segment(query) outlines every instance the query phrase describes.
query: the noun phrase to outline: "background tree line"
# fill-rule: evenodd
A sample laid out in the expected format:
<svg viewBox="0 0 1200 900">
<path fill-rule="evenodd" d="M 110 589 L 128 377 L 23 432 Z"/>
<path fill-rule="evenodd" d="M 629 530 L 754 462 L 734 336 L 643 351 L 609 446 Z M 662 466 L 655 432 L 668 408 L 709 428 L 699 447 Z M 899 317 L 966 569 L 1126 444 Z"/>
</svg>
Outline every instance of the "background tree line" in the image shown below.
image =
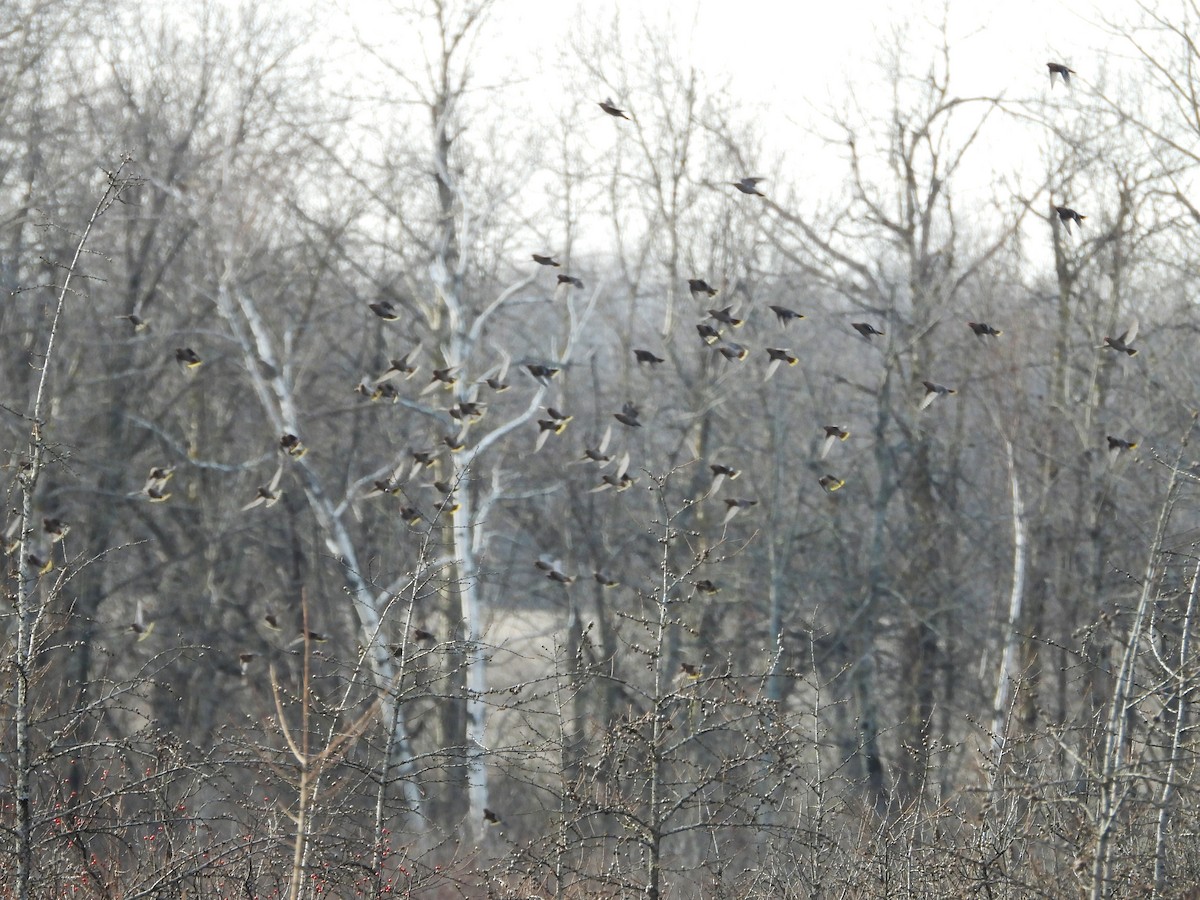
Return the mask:
<svg viewBox="0 0 1200 900">
<path fill-rule="evenodd" d="M 480 73 L 496 35 L 491 2 L 430 2 L 388 9 L 407 53 L 365 33 L 351 37 L 364 81 L 347 80 L 310 30 L 279 13 L 213 3 L 166 15 L 137 4 L 18 0 L 0 34 L 0 381 L 7 489 L 2 868 L 15 896 L 433 895 L 438 896 L 1184 895 L 1196 881 L 1193 621 L 1196 597 L 1196 265 L 1194 3 L 1176 17 L 1148 10 L 1125 32 L 1133 67 L 1076 59 L 1072 85 L 964 96 L 951 29 L 916 27 L 877 48 L 865 95 L 812 125 L 837 180 L 784 165 L 753 105 L 680 59 L 667 36 L 611 21 L 582 26 L 561 51 L 562 94 L 521 115 L 522 87 Z M 992 147 L 1007 130 L 1030 134 L 1040 169 L 997 164 Z"/>
</svg>

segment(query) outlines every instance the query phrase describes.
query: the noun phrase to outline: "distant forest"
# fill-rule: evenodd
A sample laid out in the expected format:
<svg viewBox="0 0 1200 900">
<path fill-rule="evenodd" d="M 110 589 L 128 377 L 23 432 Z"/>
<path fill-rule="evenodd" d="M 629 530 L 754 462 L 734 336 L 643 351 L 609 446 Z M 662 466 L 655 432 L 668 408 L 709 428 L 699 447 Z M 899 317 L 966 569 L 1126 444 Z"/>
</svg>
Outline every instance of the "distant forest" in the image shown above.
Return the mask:
<svg viewBox="0 0 1200 900">
<path fill-rule="evenodd" d="M 1195 0 L 1141 8 L 1117 62 L 1069 55 L 1003 78 L 994 96 L 962 95 L 952 30 L 919 24 L 863 50 L 858 98 L 808 116 L 824 160 L 783 159 L 759 104 L 687 63 L 667 32 L 622 21 L 580 23 L 557 56 L 562 96 L 536 99 L 478 63 L 495 41 L 499 0 L 397 2 L 373 31 L 346 27 L 335 66 L 328 36 L 270 4 L 7 0 L 0 16 L 0 422 L 6 603 L 0 605 L 0 898 L 583 898 L 1200 897 L 1197 615 L 1200 611 L 1200 308 L 1200 9 Z M 1038 169 L 1003 154 L 1013 135 L 1027 136 Z"/>
</svg>

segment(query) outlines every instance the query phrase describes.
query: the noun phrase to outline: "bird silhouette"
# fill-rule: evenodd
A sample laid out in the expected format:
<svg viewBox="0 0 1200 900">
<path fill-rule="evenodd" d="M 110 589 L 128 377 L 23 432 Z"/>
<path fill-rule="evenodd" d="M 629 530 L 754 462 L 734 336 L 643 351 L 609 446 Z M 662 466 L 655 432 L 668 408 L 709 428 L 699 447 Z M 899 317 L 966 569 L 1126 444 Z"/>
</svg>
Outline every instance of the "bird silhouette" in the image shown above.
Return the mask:
<svg viewBox="0 0 1200 900">
<path fill-rule="evenodd" d="M 736 498 L 729 498 L 724 500 L 726 507 L 726 513 L 723 520 L 723 524 L 727 524 L 737 515 L 742 511 L 757 505 L 758 501 L 756 500 Z"/>
<path fill-rule="evenodd" d="M 988 336 L 997 337 L 1003 334 L 1003 332 L 985 323 L 968 322 L 967 324 L 975 335 L 981 339 L 988 337 Z"/>
<path fill-rule="evenodd" d="M 378 317 L 386 321 L 390 322 L 398 320 L 400 317 L 394 305 L 389 300 L 381 300 L 381 301 L 369 303 L 368 305 L 371 311 Z"/>
<path fill-rule="evenodd" d="M 401 377 L 408 380 L 418 371 L 419 366 L 409 360 L 415 354 L 415 350 L 399 358 L 392 358 L 387 369 L 374 379 L 377 384 Z"/>
<path fill-rule="evenodd" d="M 846 441 L 850 435 L 849 431 L 836 425 L 825 425 L 824 428 L 825 435 L 819 455 L 822 460 L 826 457 L 837 441 Z"/>
<path fill-rule="evenodd" d="M 688 280 L 689 290 L 694 299 L 704 294 L 711 297 L 716 295 L 718 291 L 707 283 L 704 279 L 693 278 Z"/>
<path fill-rule="evenodd" d="M 805 319 L 804 315 L 782 306 L 776 305 L 769 305 L 768 307 L 776 316 L 780 324 L 786 327 L 792 322 L 801 319 Z"/>
<path fill-rule="evenodd" d="M 833 493 L 845 486 L 845 481 L 831 474 L 827 474 L 818 479 L 818 482 L 827 493 Z"/>
<path fill-rule="evenodd" d="M 116 318 L 127 320 L 132 328 L 135 334 L 145 332 L 149 327 L 149 322 L 135 314 L 117 316 Z"/>
<path fill-rule="evenodd" d="M 280 438 L 279 445 L 282 452 L 295 459 L 300 459 L 307 453 L 307 449 L 299 437 L 291 433 L 285 433 Z"/>
<path fill-rule="evenodd" d="M 1128 440 L 1108 435 L 1107 437 L 1108 451 L 1111 459 L 1115 461 L 1122 452 L 1135 450 L 1139 445 L 1136 440 Z"/>
<path fill-rule="evenodd" d="M 1055 210 L 1061 223 L 1063 223 L 1068 234 L 1071 234 L 1071 220 L 1075 221 L 1082 230 L 1083 220 L 1087 217 L 1068 207 L 1064 206 L 1054 206 Z"/>
<path fill-rule="evenodd" d="M 552 378 L 558 374 L 561 369 L 541 364 L 526 364 L 525 367 L 531 376 L 545 384 Z"/>
<path fill-rule="evenodd" d="M 1116 337 L 1105 337 L 1101 349 L 1111 349 L 1123 352 L 1132 357 L 1138 354 L 1138 350 L 1130 346 L 1138 334 L 1138 320 L 1134 318 L 1126 330 Z"/>
<path fill-rule="evenodd" d="M 639 418 L 639 410 L 637 406 L 631 402 L 627 401 L 623 405 L 621 412 L 613 414 L 615 419 L 622 424 L 632 428 L 642 427 Z"/>
<path fill-rule="evenodd" d="M 203 361 L 199 355 L 190 347 L 184 347 L 175 349 L 175 360 L 185 372 L 194 370 L 202 365 Z"/>
<path fill-rule="evenodd" d="M 957 390 L 946 386 L 928 381 L 923 381 L 926 393 L 920 402 L 918 409 L 923 410 L 930 406 L 934 401 L 940 397 L 956 394 Z"/>
<path fill-rule="evenodd" d="M 656 356 L 653 352 L 643 349 L 634 348 L 633 352 L 638 364 L 646 364 L 653 366 L 663 363 L 666 359 Z"/>
<path fill-rule="evenodd" d="M 873 335 L 884 335 L 883 331 L 876 329 L 872 324 L 862 322 L 851 323 L 853 328 L 862 336 L 869 341 Z"/>
<path fill-rule="evenodd" d="M 726 341 L 716 349 L 727 361 L 740 361 L 745 359 L 748 354 L 747 348 L 740 344 L 730 341 Z"/>
<path fill-rule="evenodd" d="M 532 254 L 532 259 L 538 264 L 542 266 L 553 267 L 560 267 L 560 263 L 554 259 L 552 255 L 543 255 L 536 253 Z"/>
<path fill-rule="evenodd" d="M 765 348 L 770 360 L 764 377 L 764 382 L 768 381 L 775 373 L 781 365 L 785 363 L 789 366 L 795 366 L 798 362 L 798 358 L 794 356 L 789 349 L 781 348 Z"/>
<path fill-rule="evenodd" d="M 598 104 L 603 111 L 611 117 L 629 120 L 630 118 L 625 111 L 617 107 L 609 96 L 603 101 L 599 101 Z"/>
<path fill-rule="evenodd" d="M 1048 69 L 1050 81 L 1052 88 L 1054 84 L 1056 75 L 1060 77 L 1065 85 L 1070 86 L 1070 75 L 1075 74 L 1075 70 L 1069 68 L 1063 64 L 1055 62 L 1047 62 L 1046 64 Z"/>
<path fill-rule="evenodd" d="M 580 461 L 588 461 L 597 463 L 602 468 L 612 460 L 611 456 L 606 455 L 607 447 L 611 438 L 612 429 L 610 423 L 604 433 L 600 441 L 596 447 L 585 447 L 584 454 Z"/>
<path fill-rule="evenodd" d="M 735 480 L 740 476 L 741 472 L 735 468 L 724 464 L 717 463 L 709 465 L 713 478 L 709 491 L 709 495 L 715 494 L 723 484 L 725 480 Z"/>
<path fill-rule="evenodd" d="M 757 185 L 766 179 L 760 177 L 743 177 L 738 181 L 730 183 L 745 195 L 765 196 L 757 189 Z"/>
<path fill-rule="evenodd" d="M 707 344 L 711 346 L 721 338 L 722 332 L 718 329 L 710 325 L 706 322 L 700 322 L 696 327 L 701 339 Z"/>
<path fill-rule="evenodd" d="M 734 328 L 740 327 L 744 324 L 744 320 L 735 317 L 732 313 L 733 306 L 728 306 L 721 309 L 708 309 L 708 315 L 716 321 Z"/>
<path fill-rule="evenodd" d="M 283 494 L 279 489 L 279 485 L 283 471 L 282 464 L 276 470 L 270 482 L 266 485 L 260 485 L 257 489 L 255 497 L 241 508 L 243 512 L 261 505 L 265 508 L 269 508 L 275 505 Z"/>
<path fill-rule="evenodd" d="M 578 277 L 566 274 L 559 274 L 557 277 L 557 283 L 560 285 L 566 285 L 575 287 L 579 289 L 584 289 L 584 282 Z"/>
</svg>

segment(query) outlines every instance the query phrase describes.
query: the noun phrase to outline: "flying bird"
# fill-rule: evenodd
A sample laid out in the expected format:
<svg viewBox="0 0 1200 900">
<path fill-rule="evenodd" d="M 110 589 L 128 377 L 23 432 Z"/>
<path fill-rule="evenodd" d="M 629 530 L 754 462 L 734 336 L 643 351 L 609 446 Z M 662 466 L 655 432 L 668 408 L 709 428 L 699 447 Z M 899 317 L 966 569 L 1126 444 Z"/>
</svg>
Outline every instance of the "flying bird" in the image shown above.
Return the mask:
<svg viewBox="0 0 1200 900">
<path fill-rule="evenodd" d="M 1107 436 L 1108 450 L 1111 459 L 1115 461 L 1122 452 L 1135 450 L 1139 445 L 1137 441 L 1131 441 L 1109 435 Z"/>
<path fill-rule="evenodd" d="M 727 510 L 723 520 L 723 524 L 728 524 L 730 520 L 743 510 L 757 505 L 757 500 L 730 498 L 724 500 Z"/>
<path fill-rule="evenodd" d="M 378 384 L 400 377 L 407 379 L 411 378 L 420 367 L 409 360 L 415 354 L 415 350 L 399 358 L 392 358 L 389 362 L 389 367 L 373 380 Z"/>
<path fill-rule="evenodd" d="M 702 667 L 697 665 L 681 661 L 680 666 L 681 671 L 690 679 L 699 679 L 703 673 Z"/>
<path fill-rule="evenodd" d="M 997 337 L 1003 334 L 1003 332 L 985 323 L 968 322 L 967 324 L 976 336 L 982 339 L 988 336 Z"/>
<path fill-rule="evenodd" d="M 588 461 L 598 463 L 602 469 L 612 460 L 611 456 L 606 455 L 606 450 L 611 437 L 612 429 L 609 423 L 600 441 L 596 447 L 585 447 L 584 454 L 580 461 Z"/>
<path fill-rule="evenodd" d="M 827 493 L 833 493 L 845 486 L 845 481 L 831 474 L 827 474 L 818 479 L 818 482 Z"/>
<path fill-rule="evenodd" d="M 1050 82 L 1053 89 L 1056 75 L 1060 77 L 1065 85 L 1070 86 L 1070 75 L 1075 74 L 1075 70 L 1069 68 L 1063 64 L 1055 62 L 1046 62 L 1049 73 Z"/>
<path fill-rule="evenodd" d="M 734 328 L 741 327 L 744 323 L 744 319 L 735 318 L 732 314 L 732 306 L 728 306 L 721 309 L 708 309 L 709 316 L 716 321 Z"/>
<path fill-rule="evenodd" d="M 49 537 L 52 544 L 62 541 L 70 531 L 70 525 L 66 523 L 61 519 L 52 517 L 44 517 L 42 521 L 44 531 Z"/>
<path fill-rule="evenodd" d="M 116 318 L 127 320 L 130 324 L 135 334 L 145 332 L 149 327 L 149 322 L 135 314 L 117 316 Z"/>
<path fill-rule="evenodd" d="M 143 602 L 139 599 L 136 604 L 134 620 L 128 625 L 128 630 L 137 636 L 136 641 L 140 642 L 148 638 L 153 631 L 155 622 L 151 621 L 147 622 L 144 611 Z"/>
<path fill-rule="evenodd" d="M 612 578 L 601 571 L 598 570 L 594 572 L 593 578 L 601 587 L 608 588 L 619 586 L 620 582 L 616 579 Z"/>
<path fill-rule="evenodd" d="M 547 407 L 548 418 L 538 420 L 539 433 L 535 445 L 535 452 L 542 448 L 551 434 L 558 435 L 564 431 L 568 423 L 573 420 L 573 416 L 566 415 L 552 407 Z"/>
<path fill-rule="evenodd" d="M 693 297 L 696 298 L 703 294 L 711 297 L 716 295 L 718 291 L 707 283 L 704 279 L 693 278 L 688 280 L 689 290 Z"/>
<path fill-rule="evenodd" d="M 610 97 L 597 103 L 603 111 L 611 117 L 629 120 L 629 117 L 625 111 L 617 107 Z"/>
<path fill-rule="evenodd" d="M 644 349 L 635 349 L 633 351 L 638 364 L 647 364 L 653 366 L 665 362 L 665 359 L 657 356 L 652 352 Z"/>
<path fill-rule="evenodd" d="M 780 324 L 786 327 L 793 321 L 806 318 L 804 315 L 782 306 L 774 305 L 767 306 L 777 317 Z"/>
<path fill-rule="evenodd" d="M 1136 355 L 1138 350 L 1130 346 L 1137 336 L 1138 330 L 1138 322 L 1135 318 L 1123 333 L 1116 337 L 1104 337 L 1104 343 L 1100 349 L 1111 349 L 1124 352 L 1130 356 Z"/>
<path fill-rule="evenodd" d="M 147 497 L 151 502 L 164 502 L 171 497 L 171 493 L 164 489 L 174 473 L 174 467 L 153 467 L 150 472 L 142 489 L 141 493 Z"/>
<path fill-rule="evenodd" d="M 637 406 L 631 402 L 627 401 L 623 404 L 621 412 L 613 414 L 615 419 L 622 424 L 632 428 L 641 427 L 641 423 L 639 419 L 640 412 Z"/>
<path fill-rule="evenodd" d="M 554 259 L 552 255 L 543 255 L 536 253 L 532 254 L 532 259 L 538 264 L 542 266 L 555 267 L 560 267 L 560 263 Z"/>
<path fill-rule="evenodd" d="M 740 361 L 745 359 L 748 354 L 747 348 L 735 342 L 727 341 L 716 349 L 726 360 L 733 361 Z"/>
<path fill-rule="evenodd" d="M 694 583 L 694 586 L 701 592 L 712 596 L 720 591 L 719 586 L 710 579 L 703 579 Z"/>
<path fill-rule="evenodd" d="M 789 349 L 781 348 L 765 348 L 770 360 L 764 378 L 764 382 L 768 381 L 775 373 L 781 364 L 785 363 L 790 366 L 795 366 L 798 362 L 798 358 L 794 356 Z"/>
<path fill-rule="evenodd" d="M 721 337 L 722 332 L 718 329 L 705 322 L 701 322 L 696 327 L 701 339 L 710 346 L 717 342 Z"/>
<path fill-rule="evenodd" d="M 922 381 L 926 392 L 919 405 L 919 410 L 924 410 L 940 397 L 950 395 L 956 394 L 957 390 L 946 386 L 928 381 Z"/>
<path fill-rule="evenodd" d="M 189 371 L 197 368 L 202 365 L 203 361 L 199 355 L 191 347 L 184 347 L 175 349 L 175 359 L 184 371 Z"/>
<path fill-rule="evenodd" d="M 295 459 L 300 459 L 307 453 L 307 449 L 302 442 L 299 437 L 291 433 L 285 433 L 280 437 L 279 445 L 282 452 Z"/>
<path fill-rule="evenodd" d="M 719 463 L 709 465 L 713 478 L 709 491 L 710 495 L 715 494 L 726 480 L 735 480 L 740 476 L 741 472 L 733 467 Z"/>
<path fill-rule="evenodd" d="M 575 287 L 579 289 L 584 289 L 584 282 L 578 277 L 566 274 L 559 274 L 557 277 L 557 283 L 560 285 L 567 285 Z"/>
<path fill-rule="evenodd" d="M 526 364 L 525 367 L 531 376 L 545 384 L 552 378 L 558 374 L 561 369 L 541 364 Z"/>
<path fill-rule="evenodd" d="M 453 388 L 458 382 L 457 373 L 459 370 L 460 366 L 449 366 L 444 368 L 433 369 L 430 381 L 422 391 L 423 395 L 433 390 L 440 384 L 444 389 L 449 390 Z"/>
<path fill-rule="evenodd" d="M 242 512 L 261 505 L 268 509 L 277 503 L 282 494 L 278 487 L 284 470 L 281 464 L 276 470 L 268 485 L 262 485 L 257 488 L 256 496 L 242 508 Z"/>
<path fill-rule="evenodd" d="M 483 381 L 490 389 L 497 393 L 505 392 L 510 386 L 507 382 L 507 375 L 510 362 L 509 356 L 505 355 L 502 362 L 499 367 L 486 376 Z"/>
<path fill-rule="evenodd" d="M 824 425 L 825 437 L 822 444 L 819 456 L 822 460 L 826 457 L 836 442 L 841 441 L 846 441 L 850 435 L 849 431 L 836 425 Z"/>
<path fill-rule="evenodd" d="M 741 192 L 748 195 L 765 196 L 757 189 L 757 185 L 766 179 L 760 177 L 743 177 L 738 181 L 729 183 L 734 186 Z"/>
<path fill-rule="evenodd" d="M 862 322 L 851 323 L 853 328 L 862 336 L 869 341 L 873 335 L 884 335 L 883 331 L 876 329 L 872 324 Z"/>
<path fill-rule="evenodd" d="M 1068 234 L 1072 233 L 1070 224 L 1072 220 L 1076 222 L 1082 230 L 1083 220 L 1087 217 L 1068 207 L 1064 206 L 1054 206 L 1055 210 L 1060 220 L 1064 225 Z"/>
<path fill-rule="evenodd" d="M 614 472 L 604 474 L 599 485 L 591 489 L 588 493 L 596 493 L 612 488 L 619 492 L 626 490 L 637 481 L 627 474 L 627 470 L 630 463 L 630 457 L 627 450 L 620 459 Z"/>
<path fill-rule="evenodd" d="M 381 301 L 369 303 L 368 305 L 372 312 L 378 317 L 389 322 L 398 320 L 400 317 L 393 304 L 387 300 L 381 300 Z"/>
</svg>

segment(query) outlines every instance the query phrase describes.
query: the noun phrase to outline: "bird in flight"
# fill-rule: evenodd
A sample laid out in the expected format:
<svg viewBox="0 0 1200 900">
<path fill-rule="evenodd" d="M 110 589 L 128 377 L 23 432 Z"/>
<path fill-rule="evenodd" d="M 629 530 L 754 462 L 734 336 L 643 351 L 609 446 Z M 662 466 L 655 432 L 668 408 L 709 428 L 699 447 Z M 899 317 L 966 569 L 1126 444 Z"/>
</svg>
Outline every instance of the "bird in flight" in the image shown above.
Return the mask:
<svg viewBox="0 0 1200 900">
<path fill-rule="evenodd" d="M 1111 459 L 1115 461 L 1122 452 L 1135 450 L 1138 446 L 1138 441 L 1127 440 L 1109 435 L 1107 436 L 1108 450 Z"/>
<path fill-rule="evenodd" d="M 837 441 L 846 441 L 850 435 L 849 431 L 836 425 L 824 425 L 825 436 L 819 455 L 822 460 L 826 457 Z"/>
<path fill-rule="evenodd" d="M 928 381 L 922 381 L 926 392 L 919 405 L 919 410 L 923 410 L 930 406 L 939 397 L 956 394 L 957 390 L 946 386 Z"/>
<path fill-rule="evenodd" d="M 257 489 L 256 496 L 248 503 L 242 507 L 242 511 L 246 511 L 260 505 L 269 508 L 277 503 L 282 494 L 279 489 L 279 485 L 283 471 L 282 464 L 277 469 L 268 485 L 260 485 Z"/>
<path fill-rule="evenodd" d="M 552 378 L 561 370 L 557 368 L 541 364 L 531 364 L 524 365 L 531 376 L 545 384 Z"/>
<path fill-rule="evenodd" d="M 612 429 L 610 423 L 596 447 L 585 447 L 584 454 L 580 461 L 586 461 L 595 462 L 602 468 L 608 464 L 613 458 L 606 454 L 607 447 L 611 438 Z"/>
<path fill-rule="evenodd" d="M 399 377 L 409 379 L 418 371 L 419 366 L 414 363 L 410 362 L 410 357 L 414 355 L 415 351 L 398 358 L 390 359 L 388 368 L 375 379 L 376 385 Z"/>
<path fill-rule="evenodd" d="M 639 419 L 640 413 L 638 407 L 631 402 L 627 401 L 623 404 L 621 412 L 613 414 L 615 419 L 622 424 L 632 428 L 641 427 L 641 423 Z"/>
<path fill-rule="evenodd" d="M 743 177 L 738 181 L 729 183 L 734 186 L 741 192 L 748 195 L 765 196 L 757 189 L 757 185 L 766 179 L 760 177 Z"/>
<path fill-rule="evenodd" d="M 827 474 L 818 479 L 818 482 L 827 493 L 833 493 L 845 486 L 845 481 L 831 474 Z"/>
<path fill-rule="evenodd" d="M 719 463 L 709 465 L 713 478 L 709 491 L 710 495 L 715 494 L 722 485 L 725 480 L 735 480 L 740 476 L 741 472 L 734 467 Z"/>
<path fill-rule="evenodd" d="M 735 342 L 726 341 L 723 345 L 717 348 L 719 353 L 728 361 L 740 361 L 745 359 L 748 354 L 747 348 Z"/>
<path fill-rule="evenodd" d="M 584 289 L 584 282 L 578 277 L 566 274 L 559 274 L 557 277 L 557 283 L 560 285 L 566 285 L 575 287 L 579 289 Z"/>
<path fill-rule="evenodd" d="M 381 300 L 381 301 L 369 303 L 369 307 L 374 314 L 385 321 L 389 322 L 398 320 L 400 316 L 391 302 L 387 300 Z"/>
<path fill-rule="evenodd" d="M 1049 72 L 1049 76 L 1052 88 L 1054 84 L 1056 75 L 1060 77 L 1065 85 L 1070 86 L 1070 75 L 1075 74 L 1075 70 L 1069 68 L 1063 64 L 1055 62 L 1047 62 L 1046 64 Z"/>
<path fill-rule="evenodd" d="M 538 420 L 539 433 L 535 445 L 535 452 L 542 448 L 551 434 L 558 435 L 564 431 L 568 423 L 573 420 L 573 416 L 567 415 L 552 407 L 547 407 L 548 418 Z"/>
<path fill-rule="evenodd" d="M 718 291 L 710 285 L 703 279 L 694 278 L 688 280 L 689 290 L 693 297 L 696 298 L 703 294 L 711 297 L 716 295 Z"/>
<path fill-rule="evenodd" d="M 279 442 L 280 450 L 295 459 L 300 459 L 307 453 L 307 449 L 303 444 L 299 437 L 291 433 L 284 433 L 281 437 Z"/>
<path fill-rule="evenodd" d="M 617 107 L 610 97 L 602 101 L 598 104 L 603 111 L 614 118 L 619 118 L 629 120 L 629 117 L 624 110 Z"/>
<path fill-rule="evenodd" d="M 974 334 L 981 339 L 988 336 L 997 337 L 1003 334 L 1003 332 L 985 323 L 967 322 L 968 325 Z"/>
<path fill-rule="evenodd" d="M 873 335 L 884 335 L 883 331 L 876 329 L 872 324 L 862 322 L 852 323 L 852 327 L 862 336 L 869 341 Z"/>
<path fill-rule="evenodd" d="M 1083 219 L 1087 217 L 1068 207 L 1064 206 L 1055 206 L 1055 210 L 1060 220 L 1064 225 L 1068 234 L 1072 234 L 1070 222 L 1074 220 L 1082 230 Z"/>
<path fill-rule="evenodd" d="M 176 361 L 185 372 L 193 370 L 202 365 L 203 361 L 199 355 L 190 347 L 184 347 L 175 349 L 175 357 Z"/>
<path fill-rule="evenodd" d="M 765 382 L 771 378 L 779 368 L 781 364 L 785 363 L 790 366 L 795 366 L 798 362 L 798 358 L 792 354 L 791 350 L 784 348 L 765 348 L 770 360 L 763 380 Z"/>
<path fill-rule="evenodd" d="M 635 348 L 633 351 L 638 364 L 647 364 L 653 366 L 665 362 L 665 359 L 657 356 L 651 351 Z"/>
<path fill-rule="evenodd" d="M 721 309 L 712 309 L 708 310 L 709 317 L 721 323 L 729 326 L 735 328 L 741 327 L 744 323 L 744 319 L 735 318 L 732 314 L 733 306 L 728 306 Z"/>
<path fill-rule="evenodd" d="M 1138 333 L 1138 322 L 1135 318 L 1123 333 L 1116 337 L 1105 337 L 1101 349 L 1111 349 L 1124 352 L 1130 356 L 1136 355 L 1139 351 L 1131 346 Z"/>
<path fill-rule="evenodd" d="M 117 316 L 117 318 L 127 320 L 130 324 L 135 334 L 145 332 L 149 327 L 149 322 L 136 314 L 125 315 Z"/>
<path fill-rule="evenodd" d="M 757 500 L 733 498 L 728 498 L 724 500 L 727 510 L 723 520 L 723 524 L 728 524 L 730 520 L 743 510 L 750 508 L 758 504 Z"/>
<path fill-rule="evenodd" d="M 701 322 L 696 326 L 701 339 L 710 346 L 718 341 L 721 337 L 721 331 L 705 322 Z"/>
<path fill-rule="evenodd" d="M 152 502 L 164 502 L 171 497 L 171 493 L 165 490 L 167 483 L 174 474 L 174 467 L 152 467 L 141 492 Z"/>
<path fill-rule="evenodd" d="M 782 306 L 774 305 L 767 306 L 777 317 L 780 324 L 786 327 L 793 321 L 805 318 L 804 315 Z"/>
<path fill-rule="evenodd" d="M 543 255 L 535 253 L 536 254 L 532 254 L 532 258 L 538 265 L 552 267 L 560 267 L 560 263 L 554 259 L 552 255 Z"/>
</svg>

